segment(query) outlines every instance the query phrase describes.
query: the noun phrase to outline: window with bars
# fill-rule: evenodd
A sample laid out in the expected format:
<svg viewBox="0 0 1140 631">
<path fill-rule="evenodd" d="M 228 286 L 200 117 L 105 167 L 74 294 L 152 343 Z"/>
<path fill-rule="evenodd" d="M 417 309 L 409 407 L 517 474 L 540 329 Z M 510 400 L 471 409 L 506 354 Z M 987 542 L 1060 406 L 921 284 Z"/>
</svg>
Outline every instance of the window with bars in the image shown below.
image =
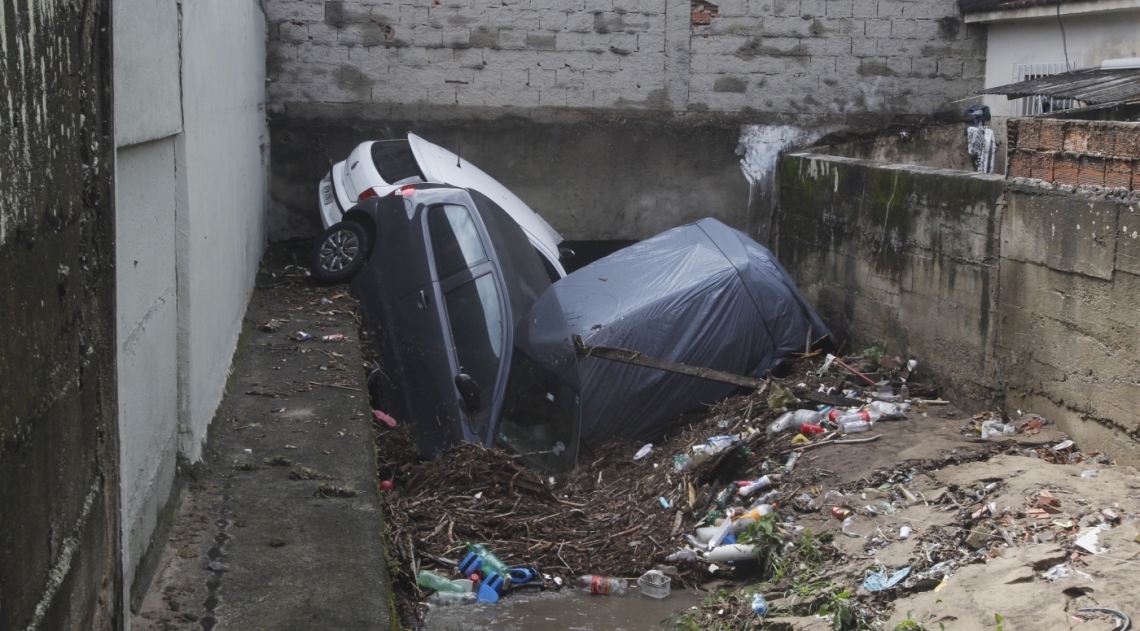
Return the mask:
<svg viewBox="0 0 1140 631">
<path fill-rule="evenodd" d="M 1010 100 L 1010 116 L 1030 116 L 1072 108 L 1078 105 L 1077 101 L 1073 99 L 1056 99 L 1044 96 L 1030 96 Z M 1013 83 L 1020 82 L 1057 74 L 1076 69 L 1075 63 L 1069 63 L 1067 68 L 1065 62 L 1050 62 L 1044 63 L 1013 64 Z"/>
</svg>

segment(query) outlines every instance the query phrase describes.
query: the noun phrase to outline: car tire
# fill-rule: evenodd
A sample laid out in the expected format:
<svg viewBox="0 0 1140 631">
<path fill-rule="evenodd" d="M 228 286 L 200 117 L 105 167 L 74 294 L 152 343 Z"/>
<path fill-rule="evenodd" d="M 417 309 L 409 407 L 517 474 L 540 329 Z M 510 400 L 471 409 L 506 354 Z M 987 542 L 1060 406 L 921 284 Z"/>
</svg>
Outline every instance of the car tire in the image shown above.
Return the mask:
<svg viewBox="0 0 1140 631">
<path fill-rule="evenodd" d="M 367 229 L 359 223 L 352 221 L 343 221 L 329 227 L 321 236 L 312 252 L 312 275 L 321 284 L 337 284 L 349 282 L 364 265 L 370 248 L 371 240 Z"/>
</svg>

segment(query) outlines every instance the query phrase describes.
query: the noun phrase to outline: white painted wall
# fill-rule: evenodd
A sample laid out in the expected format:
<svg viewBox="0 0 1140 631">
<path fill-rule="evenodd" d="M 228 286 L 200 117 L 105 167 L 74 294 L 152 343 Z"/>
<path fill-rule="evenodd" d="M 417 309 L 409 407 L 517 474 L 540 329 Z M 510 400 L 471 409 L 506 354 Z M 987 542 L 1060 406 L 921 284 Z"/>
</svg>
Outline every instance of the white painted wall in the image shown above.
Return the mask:
<svg viewBox="0 0 1140 631">
<path fill-rule="evenodd" d="M 1013 64 L 1027 63 L 1065 62 L 1065 55 L 1060 28 L 1056 15 L 998 21 L 989 23 L 985 87 L 991 87 L 1012 83 Z M 1075 14 L 1062 12 L 1069 61 L 1079 68 L 1095 67 L 1107 58 L 1140 57 L 1140 9 Z M 984 103 L 989 105 L 994 116 L 1008 116 L 1010 102 L 1003 96 L 986 96 Z"/>
<path fill-rule="evenodd" d="M 174 249 L 176 204 L 175 144 L 182 127 L 179 63 L 178 7 L 175 0 L 117 0 L 113 3 L 114 45 L 114 110 L 116 150 L 116 260 L 117 362 L 120 450 L 121 565 L 124 579 L 123 604 L 126 612 L 140 559 L 147 552 L 160 514 L 171 496 L 177 465 L 177 405 L 178 363 L 176 339 L 178 312 Z"/>
<path fill-rule="evenodd" d="M 180 100 L 178 9 L 175 0 L 116 0 L 113 5 L 114 45 L 114 110 L 116 146 L 124 146 L 170 136 L 182 130 L 182 118 Z"/>
<path fill-rule="evenodd" d="M 177 446 L 177 360 L 176 329 L 177 319 L 175 263 L 173 255 L 175 240 L 175 205 L 174 138 L 165 139 L 120 148 L 117 153 L 116 248 L 117 288 L 117 357 L 120 446 L 123 574 L 128 591 L 140 558 L 146 551 L 160 513 L 168 498 L 175 478 Z"/>
<path fill-rule="evenodd" d="M 199 460 L 208 425 L 220 403 L 265 240 L 265 211 L 267 202 L 268 129 L 264 112 L 266 36 L 265 20 L 258 3 L 252 1 L 200 0 L 182 5 L 182 79 L 185 134 L 180 153 L 180 198 L 177 242 L 179 278 L 186 281 L 179 287 L 180 407 L 180 451 L 191 461 Z"/>
<path fill-rule="evenodd" d="M 192 462 L 199 460 L 207 428 L 220 402 L 265 239 L 268 132 L 264 112 L 266 23 L 256 1 L 203 0 L 182 4 L 172 0 L 116 0 L 114 7 L 114 73 L 117 179 L 116 185 L 117 355 L 121 475 L 121 540 L 125 608 L 142 558 L 149 548 L 160 515 L 172 495 L 179 453 Z"/>
</svg>

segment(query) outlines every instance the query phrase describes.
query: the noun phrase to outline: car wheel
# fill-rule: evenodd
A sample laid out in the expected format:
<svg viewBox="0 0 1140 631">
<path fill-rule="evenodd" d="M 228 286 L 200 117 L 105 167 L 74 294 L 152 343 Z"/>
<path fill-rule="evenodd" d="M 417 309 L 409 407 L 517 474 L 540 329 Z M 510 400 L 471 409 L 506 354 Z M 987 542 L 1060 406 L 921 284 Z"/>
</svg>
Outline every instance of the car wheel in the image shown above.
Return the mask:
<svg viewBox="0 0 1140 631">
<path fill-rule="evenodd" d="M 350 281 L 363 266 L 369 249 L 370 241 L 368 232 L 361 224 L 351 221 L 343 221 L 329 227 L 322 235 L 313 251 L 312 271 L 315 279 L 319 282 L 327 284 L 336 284 Z"/>
</svg>

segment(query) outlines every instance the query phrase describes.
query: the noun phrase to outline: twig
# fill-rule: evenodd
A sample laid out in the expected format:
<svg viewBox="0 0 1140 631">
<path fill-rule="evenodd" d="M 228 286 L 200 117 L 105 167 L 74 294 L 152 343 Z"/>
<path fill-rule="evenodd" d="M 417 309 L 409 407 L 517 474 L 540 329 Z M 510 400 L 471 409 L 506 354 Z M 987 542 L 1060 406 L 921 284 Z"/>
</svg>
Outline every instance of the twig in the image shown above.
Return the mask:
<svg viewBox="0 0 1140 631">
<path fill-rule="evenodd" d="M 360 392 L 360 389 L 336 384 L 330 384 L 308 381 L 307 383 L 311 385 L 332 388 L 342 389 L 356 392 Z"/>
</svg>

